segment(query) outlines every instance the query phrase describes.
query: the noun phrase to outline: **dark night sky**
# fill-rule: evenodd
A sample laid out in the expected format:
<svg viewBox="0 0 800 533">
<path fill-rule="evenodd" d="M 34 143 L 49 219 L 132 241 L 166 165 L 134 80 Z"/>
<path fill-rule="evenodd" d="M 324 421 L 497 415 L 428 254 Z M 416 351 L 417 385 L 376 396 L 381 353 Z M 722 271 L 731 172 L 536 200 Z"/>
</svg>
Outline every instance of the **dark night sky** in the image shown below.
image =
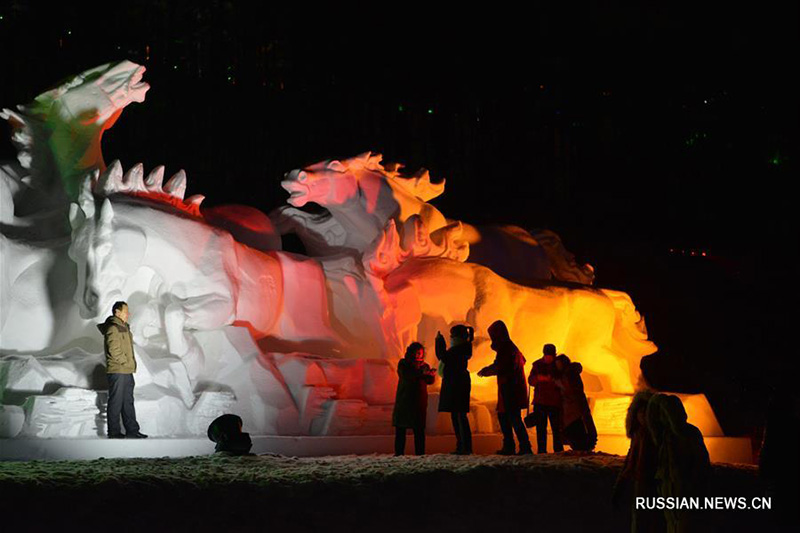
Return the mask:
<svg viewBox="0 0 800 533">
<path fill-rule="evenodd" d="M 392 3 L 393 10 L 378 11 L 368 5 L 299 13 L 274 3 L 251 8 L 249 2 L 206 2 L 199 7 L 164 1 L 130 2 L 93 11 L 76 3 L 1 1 L 0 14 L 0 106 L 25 102 L 62 78 L 98 64 L 126 58 L 145 65 L 151 89 L 144 104 L 130 106 L 104 141 L 105 158 L 188 171 L 189 194 L 204 193 L 209 204 L 239 202 L 270 210 L 287 198 L 277 182 L 284 172 L 321 159 L 347 157 L 369 149 L 448 179 L 447 193 L 435 202 L 447 216 L 478 222 L 510 222 L 529 228 L 549 227 L 562 235 L 568 248 L 597 267 L 599 285 L 627 290 L 647 318 L 652 337 L 671 358 L 657 373 L 672 388 L 700 389 L 724 373 L 719 395 L 748 381 L 748 355 L 754 350 L 781 351 L 785 345 L 773 334 L 786 320 L 781 304 L 797 243 L 790 179 L 796 168 L 798 89 L 796 79 L 797 3 L 641 3 L 633 8 L 616 1 L 589 4 L 531 3 L 525 7 L 485 3 L 482 10 L 465 2 L 434 12 L 429 4 Z M 707 250 L 705 260 L 668 252 L 670 248 Z M 12 145 L 2 142 L 0 159 L 13 158 Z"/>
</svg>

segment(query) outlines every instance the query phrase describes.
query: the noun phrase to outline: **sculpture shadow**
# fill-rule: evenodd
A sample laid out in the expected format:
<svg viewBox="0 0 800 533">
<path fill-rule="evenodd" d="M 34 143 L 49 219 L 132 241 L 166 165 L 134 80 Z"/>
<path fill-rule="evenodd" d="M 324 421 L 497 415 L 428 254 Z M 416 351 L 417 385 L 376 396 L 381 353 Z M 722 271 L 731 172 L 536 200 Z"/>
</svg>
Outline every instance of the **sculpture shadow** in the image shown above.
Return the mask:
<svg viewBox="0 0 800 533">
<path fill-rule="evenodd" d="M 193 391 L 196 395 L 205 392 L 223 392 L 235 394 L 234 390 L 230 386 L 213 381 L 207 380 L 198 381 Z"/>
<path fill-rule="evenodd" d="M 48 381 L 42 388 L 42 390 L 28 389 L 30 390 L 4 390 L 1 399 L 3 405 L 15 405 L 20 406 L 24 405 L 27 399 L 32 396 L 42 396 L 51 395 L 64 386 L 61 383 L 56 381 Z"/>
<path fill-rule="evenodd" d="M 334 341 L 326 340 L 310 340 L 296 341 L 281 339 L 277 339 L 274 337 L 265 337 L 256 342 L 261 351 L 265 353 L 292 353 L 296 352 L 305 353 L 310 353 L 321 356 L 336 357 L 341 357 L 346 354 L 342 353 L 340 344 Z"/>
</svg>

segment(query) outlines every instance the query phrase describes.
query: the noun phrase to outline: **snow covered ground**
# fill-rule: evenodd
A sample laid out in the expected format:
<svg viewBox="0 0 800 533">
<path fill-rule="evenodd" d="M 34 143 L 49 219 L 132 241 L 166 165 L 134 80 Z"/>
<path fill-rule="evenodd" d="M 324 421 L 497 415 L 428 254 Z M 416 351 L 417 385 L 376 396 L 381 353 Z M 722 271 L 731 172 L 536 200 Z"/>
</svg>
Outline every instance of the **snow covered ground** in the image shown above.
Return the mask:
<svg viewBox="0 0 800 533">
<path fill-rule="evenodd" d="M 76 438 L 26 438 L 0 439 L 0 461 L 63 460 L 91 460 L 101 458 L 137 458 L 186 457 L 213 453 L 214 443 L 205 437 L 166 438 L 150 438 L 146 440 L 113 440 L 102 437 Z M 252 452 L 256 454 L 278 454 L 305 457 L 382 454 L 393 451 L 394 435 L 316 436 L 251 436 L 253 444 Z M 750 438 L 734 437 L 705 437 L 705 443 L 712 461 L 731 463 L 753 463 Z M 620 455 L 626 454 L 631 442 L 623 435 L 599 435 L 596 451 Z M 498 433 L 490 434 L 473 434 L 473 450 L 480 455 L 490 455 L 502 446 L 502 435 Z M 454 435 L 429 435 L 426 439 L 426 452 L 431 453 L 448 453 L 456 448 Z M 407 441 L 407 453 L 413 449 L 413 439 L 409 437 Z M 552 450 L 552 436 L 548 434 L 548 449 Z M 536 435 L 530 434 L 532 441 Z"/>
<path fill-rule="evenodd" d="M 269 455 L 230 457 L 215 455 L 180 458 L 102 459 L 87 461 L 0 462 L 0 523 L 3 531 L 39 531 L 54 528 L 81 531 L 108 529 L 160 531 L 431 531 L 522 530 L 533 531 L 628 531 L 624 511 L 614 511 L 610 503 L 611 490 L 623 458 L 609 454 L 574 455 L 566 454 L 521 457 L 428 455 L 423 457 L 374 455 L 303 458 Z M 715 464 L 712 495 L 760 496 L 756 468 L 748 465 Z M 707 511 L 713 530 L 740 531 L 762 526 L 769 517 L 766 511 Z"/>
</svg>

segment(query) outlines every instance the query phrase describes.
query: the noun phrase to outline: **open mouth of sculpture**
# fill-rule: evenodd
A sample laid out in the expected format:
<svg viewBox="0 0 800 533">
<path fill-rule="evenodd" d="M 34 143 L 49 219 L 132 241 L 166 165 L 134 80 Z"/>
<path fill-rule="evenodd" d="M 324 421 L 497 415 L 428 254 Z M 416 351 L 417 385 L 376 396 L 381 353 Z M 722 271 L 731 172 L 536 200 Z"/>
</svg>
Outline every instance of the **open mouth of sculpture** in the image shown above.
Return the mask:
<svg viewBox="0 0 800 533">
<path fill-rule="evenodd" d="M 296 181 L 290 180 L 283 180 L 281 185 L 290 195 L 287 201 L 295 207 L 299 207 L 306 204 L 309 193 L 309 188 Z"/>
<path fill-rule="evenodd" d="M 147 82 L 141 81 L 147 68 L 139 66 L 135 71 L 131 77 L 129 83 L 130 90 L 133 95 L 133 100 L 139 102 L 144 101 L 144 95 L 150 87 Z"/>
<path fill-rule="evenodd" d="M 134 89 L 139 89 L 149 85 L 145 82 L 141 81 L 146 70 L 145 67 L 139 67 L 134 73 L 131 79 L 131 87 Z"/>
</svg>

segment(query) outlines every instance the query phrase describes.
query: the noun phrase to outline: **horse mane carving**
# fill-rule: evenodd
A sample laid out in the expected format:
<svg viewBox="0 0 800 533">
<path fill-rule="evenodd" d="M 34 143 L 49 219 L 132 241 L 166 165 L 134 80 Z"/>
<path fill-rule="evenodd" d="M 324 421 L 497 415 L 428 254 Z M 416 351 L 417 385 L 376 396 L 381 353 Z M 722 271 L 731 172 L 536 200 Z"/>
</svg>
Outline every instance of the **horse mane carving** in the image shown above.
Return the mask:
<svg viewBox="0 0 800 533">
<path fill-rule="evenodd" d="M 424 202 L 428 202 L 444 193 L 446 179 L 432 184 L 429 171 L 423 168 L 411 175 L 402 173 L 403 165 L 399 163 L 390 162 L 382 164 L 383 157 L 380 153 L 370 152 L 365 152 L 354 157 L 340 162 L 345 170 L 353 170 L 364 169 L 384 174 L 390 185 L 396 186 L 402 190 Z"/>
<path fill-rule="evenodd" d="M 394 220 L 390 220 L 381 235 L 364 254 L 362 261 L 367 271 L 381 278 L 385 277 L 405 262 L 415 258 L 435 258 L 450 259 L 459 262 L 465 262 L 469 254 L 469 245 L 461 239 L 462 229 L 462 223 L 458 221 L 452 223 L 432 233 L 429 232 L 422 219 L 418 215 L 414 215 L 406 221 L 402 238 Z"/>
<path fill-rule="evenodd" d="M 172 206 L 192 216 L 201 218 L 200 205 L 205 198 L 203 195 L 194 195 L 184 200 L 187 183 L 187 179 L 185 171 L 181 169 L 163 185 L 164 166 L 160 165 L 156 167 L 144 178 L 143 163 L 138 163 L 124 173 L 119 160 L 114 160 L 102 174 L 97 169 L 91 173 L 88 180 L 91 192 L 98 196 L 105 197 L 117 194 L 122 194 L 145 199 Z"/>
</svg>

